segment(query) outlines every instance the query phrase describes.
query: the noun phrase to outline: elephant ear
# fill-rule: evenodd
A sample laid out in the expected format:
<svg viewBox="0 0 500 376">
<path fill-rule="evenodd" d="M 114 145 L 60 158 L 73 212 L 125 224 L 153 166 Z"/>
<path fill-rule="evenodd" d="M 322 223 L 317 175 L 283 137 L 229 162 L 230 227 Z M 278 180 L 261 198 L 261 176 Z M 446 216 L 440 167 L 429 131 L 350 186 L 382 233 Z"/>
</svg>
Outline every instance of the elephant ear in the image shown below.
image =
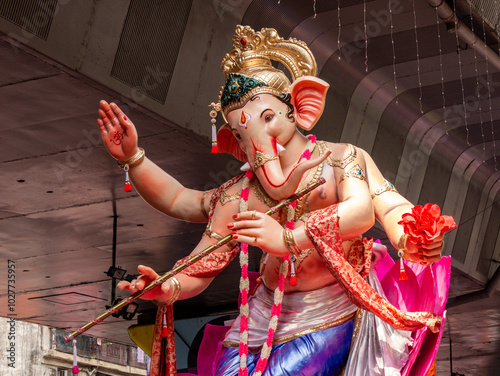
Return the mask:
<svg viewBox="0 0 500 376">
<path fill-rule="evenodd" d="M 218 149 L 220 153 L 227 153 L 231 154 L 236 157 L 239 161 L 247 162 L 247 159 L 246 155 L 240 147 L 238 142 L 234 136 L 227 123 L 220 128 L 217 134 L 217 141 Z"/>
<path fill-rule="evenodd" d="M 318 78 L 310 76 L 303 76 L 294 81 L 290 87 L 291 101 L 295 109 L 294 114 L 298 126 L 307 131 L 311 130 L 319 119 L 323 111 L 325 103 L 326 95 L 329 85 L 327 82 Z"/>
</svg>

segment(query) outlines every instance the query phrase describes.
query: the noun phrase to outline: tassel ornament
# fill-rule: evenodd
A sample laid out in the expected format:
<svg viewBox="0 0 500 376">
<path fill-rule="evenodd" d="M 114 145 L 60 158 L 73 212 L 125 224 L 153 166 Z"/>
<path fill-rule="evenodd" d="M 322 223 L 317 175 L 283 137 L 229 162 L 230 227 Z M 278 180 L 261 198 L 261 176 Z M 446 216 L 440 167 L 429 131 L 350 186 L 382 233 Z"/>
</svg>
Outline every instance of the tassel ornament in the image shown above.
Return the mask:
<svg viewBox="0 0 500 376">
<path fill-rule="evenodd" d="M 123 169 L 125 172 L 125 180 L 124 191 L 127 192 L 132 192 L 133 190 L 130 181 L 129 176 L 129 172 L 130 168 L 138 165 L 143 162 L 145 157 L 145 153 L 144 149 L 139 147 L 138 151 L 133 157 L 128 160 L 124 162 L 119 160 L 117 161 L 119 168 Z"/>
<path fill-rule="evenodd" d="M 210 113 L 212 129 L 212 146 L 211 153 L 213 154 L 217 154 L 218 152 L 217 140 L 217 136 L 216 121 L 217 111 L 211 109 Z"/>
<path fill-rule="evenodd" d="M 290 280 L 290 285 L 292 286 L 296 286 L 297 284 L 297 278 L 296 278 L 294 262 L 296 261 L 296 259 L 294 255 L 290 255 L 290 267 L 291 271 Z"/>
<path fill-rule="evenodd" d="M 77 341 L 75 340 L 73 340 L 73 361 L 72 374 L 76 375 L 79 374 L 79 369 L 77 365 L 77 346 L 76 348 Z"/>
<path fill-rule="evenodd" d="M 404 253 L 406 249 L 406 244 L 407 234 L 403 234 L 400 238 L 398 242 L 398 256 L 400 259 L 400 271 L 399 280 L 402 281 L 407 281 L 408 277 L 405 270 L 404 261 Z"/>
<path fill-rule="evenodd" d="M 127 164 L 124 168 L 125 172 L 125 180 L 124 191 L 127 192 L 131 192 L 133 191 L 129 178 L 129 167 Z"/>
<path fill-rule="evenodd" d="M 168 335 L 167 319 L 166 316 L 166 307 L 164 306 L 162 307 L 163 313 L 163 319 L 162 328 L 162 332 L 161 334 L 163 338 L 167 337 Z"/>
<path fill-rule="evenodd" d="M 400 271 L 399 280 L 402 281 L 407 281 L 408 279 L 405 269 L 403 258 L 401 253 L 400 260 Z M 398 254 L 398 256 L 400 251 L 399 251 Z"/>
</svg>

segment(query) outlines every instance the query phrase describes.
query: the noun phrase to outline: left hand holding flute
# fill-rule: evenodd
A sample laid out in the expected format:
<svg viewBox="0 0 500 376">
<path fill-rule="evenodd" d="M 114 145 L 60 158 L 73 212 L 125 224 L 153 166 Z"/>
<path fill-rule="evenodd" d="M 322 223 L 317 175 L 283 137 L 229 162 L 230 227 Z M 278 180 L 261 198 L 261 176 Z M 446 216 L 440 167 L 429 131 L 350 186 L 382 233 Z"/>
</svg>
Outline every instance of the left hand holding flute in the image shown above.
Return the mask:
<svg viewBox="0 0 500 376">
<path fill-rule="evenodd" d="M 133 294 L 144 289 L 148 285 L 160 276 L 152 268 L 143 265 L 138 265 L 138 271 L 141 275 L 130 282 L 126 281 L 120 281 L 116 286 L 121 290 L 126 290 Z M 169 300 L 174 293 L 175 287 L 172 281 L 169 279 L 161 284 L 160 288 L 153 289 L 141 296 L 141 299 L 148 300 L 155 300 L 159 302 L 165 302 Z"/>
</svg>

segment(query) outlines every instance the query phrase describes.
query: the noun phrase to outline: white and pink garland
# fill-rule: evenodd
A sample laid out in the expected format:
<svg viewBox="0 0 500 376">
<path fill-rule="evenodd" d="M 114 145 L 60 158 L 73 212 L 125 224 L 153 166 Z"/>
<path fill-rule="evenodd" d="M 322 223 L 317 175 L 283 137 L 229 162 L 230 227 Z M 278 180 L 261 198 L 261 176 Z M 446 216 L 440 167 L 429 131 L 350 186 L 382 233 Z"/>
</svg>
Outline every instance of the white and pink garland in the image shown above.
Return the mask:
<svg viewBox="0 0 500 376">
<path fill-rule="evenodd" d="M 261 376 L 266 368 L 272 348 L 273 340 L 281 311 L 285 282 L 288 272 L 288 266 L 290 263 L 291 271 L 291 285 L 296 285 L 296 280 L 293 262 L 290 262 L 290 255 L 286 255 L 281 258 L 281 263 L 279 275 L 278 285 L 274 293 L 274 300 L 271 312 L 271 319 L 269 323 L 266 341 L 263 345 L 260 356 L 255 369 L 254 376 Z M 249 307 L 248 303 L 249 293 L 248 262 L 248 244 L 241 243 L 240 261 L 241 269 L 240 288 L 241 300 L 239 309 L 241 318 L 240 321 L 240 340 L 239 349 L 240 363 L 239 376 L 248 376 L 247 357 L 248 359 L 248 325 Z M 240 212 L 248 211 L 248 202 L 250 182 L 254 174 L 252 170 L 246 172 L 242 185 L 242 189 L 240 197 Z M 316 136 L 310 135 L 307 145 L 298 162 L 304 159 L 310 160 L 316 142 Z M 294 221 L 296 201 L 289 204 L 287 215 L 286 228 L 294 230 Z"/>
</svg>

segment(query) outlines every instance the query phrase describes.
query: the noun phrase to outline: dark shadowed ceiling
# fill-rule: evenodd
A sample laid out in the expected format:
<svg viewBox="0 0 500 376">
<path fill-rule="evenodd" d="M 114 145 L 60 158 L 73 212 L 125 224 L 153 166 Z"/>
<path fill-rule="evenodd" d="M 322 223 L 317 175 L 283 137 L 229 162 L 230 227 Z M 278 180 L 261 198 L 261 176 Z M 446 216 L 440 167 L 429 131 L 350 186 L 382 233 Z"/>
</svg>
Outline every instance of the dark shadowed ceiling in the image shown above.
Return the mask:
<svg viewBox="0 0 500 376">
<path fill-rule="evenodd" d="M 460 225 L 446 239 L 445 254 L 453 256 L 453 271 L 447 329 L 438 356 L 438 374 L 457 372 L 468 376 L 500 373 L 500 297 L 496 287 L 500 254 L 500 66 L 498 35 L 500 1 L 462 0 L 457 2 L 424 0 L 333 0 L 313 1 L 243 0 L 141 1 L 137 0 L 51 1 L 17 0 L 0 3 L 0 243 L 0 277 L 5 281 L 8 259 L 16 263 L 17 319 L 73 330 L 100 314 L 115 294 L 111 280 L 104 273 L 113 262 L 132 273 L 138 264 L 148 264 L 164 272 L 196 245 L 205 226 L 173 221 L 150 208 L 134 193 L 123 192 L 123 173 L 101 145 L 95 119 L 100 98 L 118 102 L 138 127 L 140 143 L 150 158 L 189 188 L 210 189 L 239 173 L 239 164 L 229 156 L 210 154 L 208 104 L 216 99 L 223 78 L 219 68 L 223 55 L 231 49 L 231 37 L 237 24 L 275 28 L 283 38 L 293 37 L 307 42 L 317 59 L 319 76 L 331 84 L 324 113 L 314 132 L 320 139 L 352 143 L 368 151 L 386 177 L 414 204 L 436 203 Z M 177 319 L 236 311 L 239 269 L 235 262 L 199 297 L 175 304 Z M 89 331 L 93 335 L 130 344 L 126 329 L 132 322 L 111 318 Z M 0 315 L 7 316 L 7 292 L 0 290 Z M 450 10 L 461 22 L 456 28 L 451 18 L 447 24 L 440 18 Z M 152 305 L 141 303 L 142 322 L 148 322 Z M 384 233 L 376 228 L 370 232 L 387 243 Z M 258 251 L 252 253 L 253 268 L 257 267 Z"/>
</svg>

